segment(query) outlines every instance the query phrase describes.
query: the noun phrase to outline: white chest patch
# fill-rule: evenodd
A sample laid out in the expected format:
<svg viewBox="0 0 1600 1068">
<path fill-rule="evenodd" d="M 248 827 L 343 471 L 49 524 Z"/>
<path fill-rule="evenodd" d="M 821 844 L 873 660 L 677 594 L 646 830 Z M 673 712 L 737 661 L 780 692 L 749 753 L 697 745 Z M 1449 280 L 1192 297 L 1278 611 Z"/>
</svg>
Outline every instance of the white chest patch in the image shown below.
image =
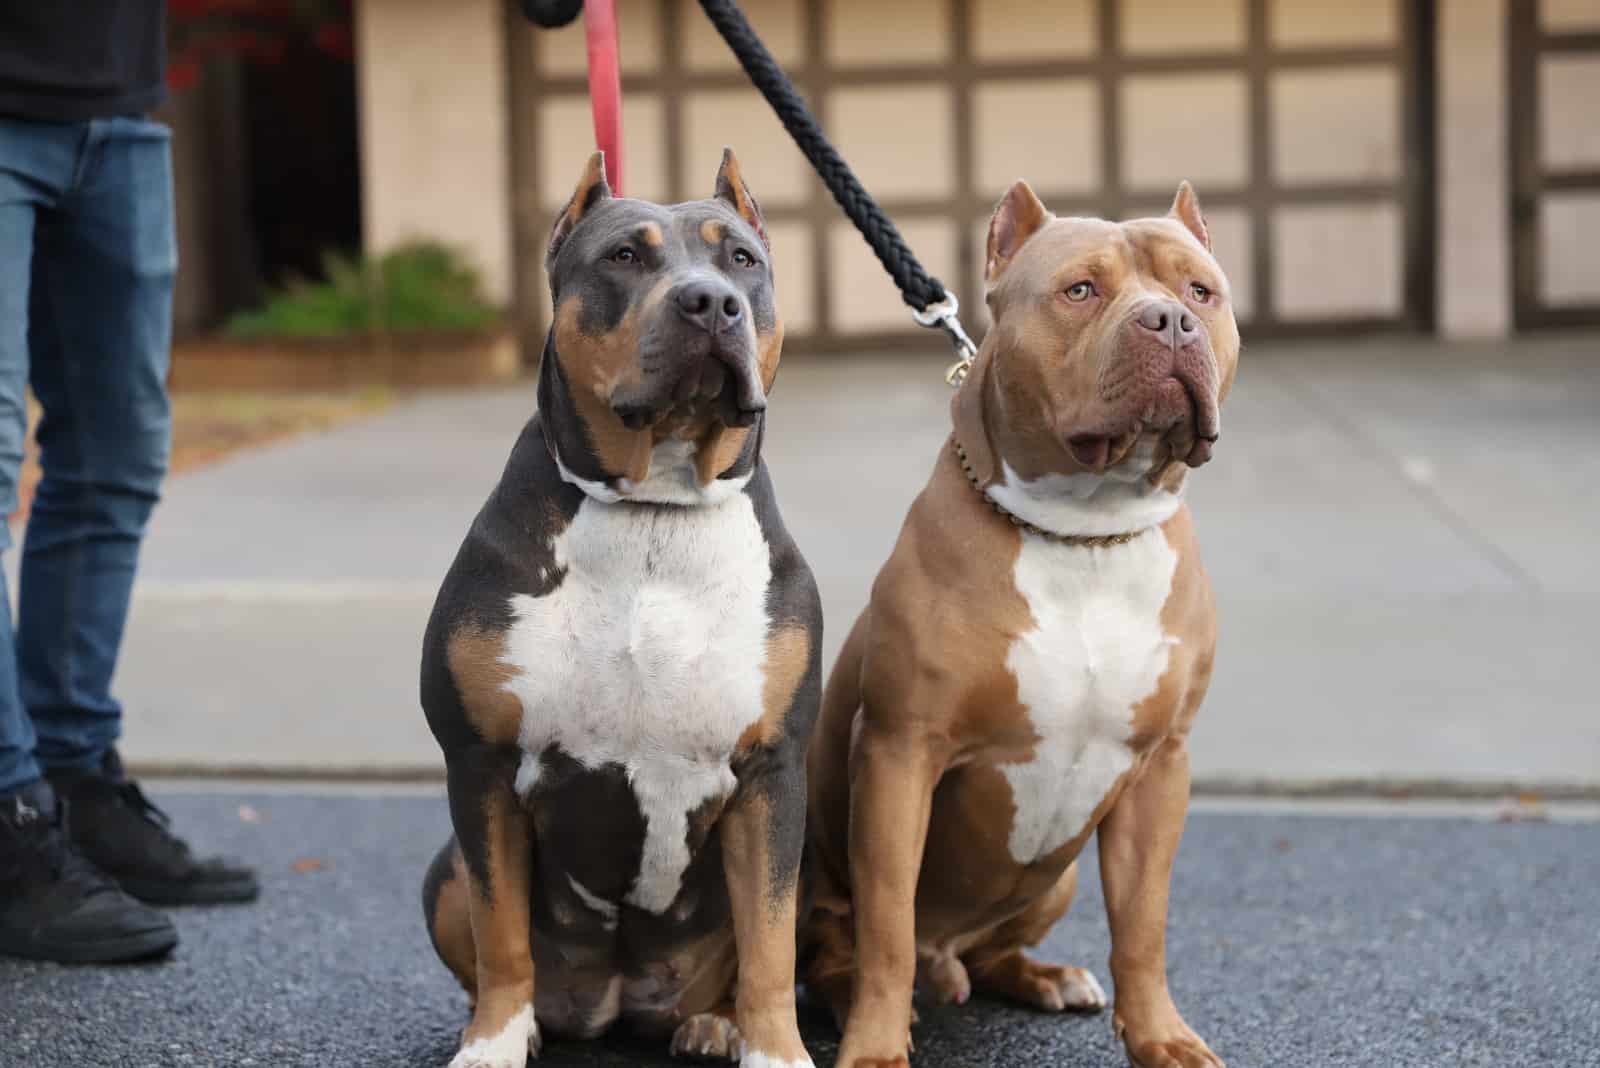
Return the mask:
<svg viewBox="0 0 1600 1068">
<path fill-rule="evenodd" d="M 1156 689 L 1177 639 L 1163 633 L 1161 618 L 1178 559 L 1159 528 L 1123 545 L 1101 548 L 1063 546 L 1024 532 L 1013 582 L 1031 610 L 1035 626 L 1012 643 L 1006 662 L 1039 740 L 1032 761 L 1000 766 L 1010 785 L 1016 809 L 1008 849 L 1017 863 L 1030 864 L 1057 850 L 1083 830 L 1110 789 L 1133 762 L 1129 742 L 1134 708 Z"/>
<path fill-rule="evenodd" d="M 736 784 L 730 762 L 740 735 L 762 715 L 769 552 L 749 497 L 739 493 L 722 503 L 693 508 L 645 508 L 586 500 L 553 545 L 556 564 L 567 572 L 560 586 L 545 597 L 515 596 L 505 662 L 519 672 L 506 686 L 523 705 L 520 744 L 525 754 L 515 785 L 524 797 L 538 781 L 541 755 L 553 744 L 588 768 L 617 763 L 625 769 L 647 824 L 641 868 L 626 901 L 658 915 L 672 906 L 690 859 L 686 840 L 689 813 L 706 801 L 731 794 Z"/>
</svg>

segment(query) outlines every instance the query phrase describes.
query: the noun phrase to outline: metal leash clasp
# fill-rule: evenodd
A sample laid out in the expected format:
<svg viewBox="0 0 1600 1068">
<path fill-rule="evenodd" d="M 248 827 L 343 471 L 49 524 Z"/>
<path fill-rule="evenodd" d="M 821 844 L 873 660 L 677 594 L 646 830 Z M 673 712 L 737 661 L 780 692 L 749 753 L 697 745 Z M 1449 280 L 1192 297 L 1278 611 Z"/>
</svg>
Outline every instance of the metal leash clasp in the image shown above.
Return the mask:
<svg viewBox="0 0 1600 1068">
<path fill-rule="evenodd" d="M 946 383 L 954 388 L 959 388 L 969 373 L 978 350 L 976 345 L 965 330 L 959 319 L 959 303 L 954 294 L 948 292 L 943 300 L 929 305 L 921 311 L 912 310 L 912 318 L 921 326 L 941 329 L 946 333 L 957 353 L 957 361 L 948 368 L 945 375 Z"/>
</svg>

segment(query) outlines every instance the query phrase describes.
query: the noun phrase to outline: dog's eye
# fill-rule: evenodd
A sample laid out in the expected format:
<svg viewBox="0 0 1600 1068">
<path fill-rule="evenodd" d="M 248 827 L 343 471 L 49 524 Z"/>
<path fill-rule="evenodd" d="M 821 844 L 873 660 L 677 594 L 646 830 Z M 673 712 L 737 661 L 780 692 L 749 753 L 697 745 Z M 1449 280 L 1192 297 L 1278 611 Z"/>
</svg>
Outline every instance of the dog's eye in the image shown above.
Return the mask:
<svg viewBox="0 0 1600 1068">
<path fill-rule="evenodd" d="M 756 265 L 756 260 L 749 252 L 741 248 L 735 250 L 732 255 L 732 259 L 735 265 L 742 267 L 752 267 Z"/>
<path fill-rule="evenodd" d="M 614 262 L 622 264 L 631 264 L 637 262 L 638 257 L 635 251 L 631 247 L 625 246 L 613 252 L 609 258 Z"/>
<path fill-rule="evenodd" d="M 1082 302 L 1088 299 L 1094 292 L 1094 285 L 1087 281 L 1080 281 L 1067 288 L 1065 294 L 1068 300 L 1074 302 Z"/>
<path fill-rule="evenodd" d="M 1190 290 L 1191 297 L 1200 303 L 1207 303 L 1213 295 L 1212 291 L 1205 286 L 1198 283 L 1191 283 Z"/>
</svg>

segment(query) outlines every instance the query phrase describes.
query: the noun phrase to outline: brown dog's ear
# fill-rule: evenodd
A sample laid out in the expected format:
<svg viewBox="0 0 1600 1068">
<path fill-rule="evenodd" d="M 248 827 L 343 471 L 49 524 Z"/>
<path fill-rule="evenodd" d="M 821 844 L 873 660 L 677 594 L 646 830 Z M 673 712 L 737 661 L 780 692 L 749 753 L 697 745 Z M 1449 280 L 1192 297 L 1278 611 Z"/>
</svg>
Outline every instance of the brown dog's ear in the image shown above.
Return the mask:
<svg viewBox="0 0 1600 1068">
<path fill-rule="evenodd" d="M 720 166 L 716 178 L 714 196 L 730 204 L 755 231 L 765 246 L 771 248 L 765 228 L 760 207 L 758 202 L 743 179 L 739 163 L 732 149 L 725 147 Z"/>
<path fill-rule="evenodd" d="M 1183 180 L 1179 187 L 1168 215 L 1180 221 L 1207 251 L 1211 251 L 1211 242 L 1197 196 L 1189 181 Z"/>
<path fill-rule="evenodd" d="M 989 224 L 984 278 L 986 282 L 992 282 L 1029 239 L 1049 219 L 1049 213 L 1026 181 L 1018 179 L 995 208 Z"/>
<path fill-rule="evenodd" d="M 571 198 L 555 222 L 547 247 L 545 262 L 547 271 L 554 259 L 581 219 L 600 203 L 611 198 L 612 193 L 606 178 L 604 152 L 596 151 L 591 155 Z"/>
</svg>

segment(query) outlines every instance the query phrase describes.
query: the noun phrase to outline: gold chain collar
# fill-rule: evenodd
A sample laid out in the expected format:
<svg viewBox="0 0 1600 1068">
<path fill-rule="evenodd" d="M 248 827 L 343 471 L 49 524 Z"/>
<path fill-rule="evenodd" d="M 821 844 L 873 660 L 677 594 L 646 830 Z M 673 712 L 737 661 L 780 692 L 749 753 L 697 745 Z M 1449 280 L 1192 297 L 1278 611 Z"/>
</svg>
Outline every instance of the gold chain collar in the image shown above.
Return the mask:
<svg viewBox="0 0 1600 1068">
<path fill-rule="evenodd" d="M 1078 547 L 1109 547 L 1125 544 L 1143 535 L 1149 528 L 1134 531 L 1103 535 L 1084 535 L 1062 534 L 1044 529 L 1007 510 L 989 495 L 973 471 L 964 448 L 952 432 L 950 440 L 967 480 L 978 494 L 996 513 L 1005 518 L 1015 527 L 1046 540 L 1060 544 Z"/>
</svg>

